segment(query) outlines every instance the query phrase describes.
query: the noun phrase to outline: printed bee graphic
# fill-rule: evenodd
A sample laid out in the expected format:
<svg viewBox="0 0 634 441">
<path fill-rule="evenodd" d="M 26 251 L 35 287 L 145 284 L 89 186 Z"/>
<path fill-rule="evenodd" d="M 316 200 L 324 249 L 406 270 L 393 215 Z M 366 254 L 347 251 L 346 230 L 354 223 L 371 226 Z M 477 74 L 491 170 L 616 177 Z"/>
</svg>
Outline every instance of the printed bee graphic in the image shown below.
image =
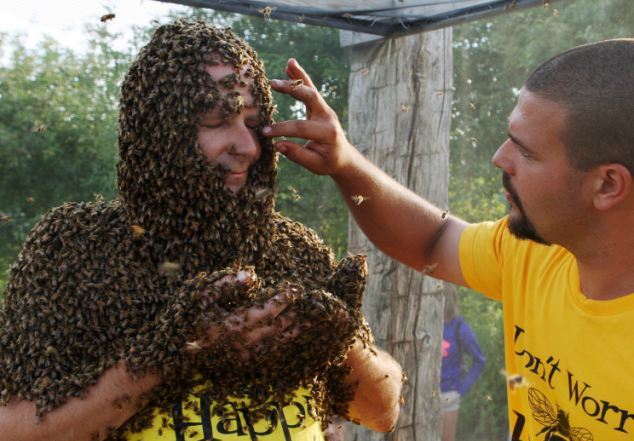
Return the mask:
<svg viewBox="0 0 634 441">
<path fill-rule="evenodd" d="M 532 417 L 545 427 L 536 435 L 546 434 L 543 441 L 593 441 L 593 436 L 586 428 L 571 427 L 569 419 L 569 414 L 558 407 L 556 411 L 543 393 L 534 388 L 529 388 L 528 393 L 529 404 L 532 410 Z"/>
</svg>

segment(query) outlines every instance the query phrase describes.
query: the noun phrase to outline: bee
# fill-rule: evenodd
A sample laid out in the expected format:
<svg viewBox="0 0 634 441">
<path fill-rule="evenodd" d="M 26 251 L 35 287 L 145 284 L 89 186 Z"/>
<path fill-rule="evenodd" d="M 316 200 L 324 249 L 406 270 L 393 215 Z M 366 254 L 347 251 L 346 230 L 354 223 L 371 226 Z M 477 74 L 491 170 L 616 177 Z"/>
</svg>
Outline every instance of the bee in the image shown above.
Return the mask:
<svg viewBox="0 0 634 441">
<path fill-rule="evenodd" d="M 194 353 L 198 352 L 202 350 L 202 348 L 198 342 L 194 341 L 190 342 L 186 342 L 185 349 L 187 352 Z"/>
<path fill-rule="evenodd" d="M 34 202 L 34 198 L 29 196 L 29 197 L 26 198 L 26 202 L 30 204 Z"/>
<path fill-rule="evenodd" d="M 32 129 L 32 132 L 43 133 L 47 130 L 47 125 L 41 124 Z"/>
<path fill-rule="evenodd" d="M 301 195 L 299 194 L 298 190 L 291 186 L 288 186 L 288 189 L 291 193 L 292 197 L 294 201 L 298 201 L 301 199 Z"/>
<path fill-rule="evenodd" d="M 449 212 L 449 209 L 447 209 L 443 211 L 441 215 L 441 218 L 444 219 L 448 216 Z"/>
<path fill-rule="evenodd" d="M 291 81 L 291 89 L 293 90 L 300 86 L 304 84 L 303 80 L 301 79 L 298 79 Z"/>
<path fill-rule="evenodd" d="M 361 195 L 355 195 L 351 196 L 352 201 L 358 206 L 362 204 L 364 201 L 369 200 L 369 197 L 365 197 Z"/>
<path fill-rule="evenodd" d="M 5 223 L 9 223 L 13 221 L 13 218 L 7 215 L 0 215 L 0 222 Z"/>
<path fill-rule="evenodd" d="M 101 22 L 104 23 L 115 18 L 115 14 L 113 13 L 109 13 L 101 16 L 100 19 Z"/>
<path fill-rule="evenodd" d="M 269 6 L 267 6 L 263 8 L 258 10 L 258 12 L 262 14 L 264 19 L 269 19 L 273 10 L 274 9 Z"/>
<path fill-rule="evenodd" d="M 593 441 L 593 436 L 591 432 L 584 428 L 576 427 L 571 427 L 569 419 L 569 413 L 565 412 L 557 405 L 557 410 L 555 410 L 545 395 L 537 389 L 531 387 L 528 391 L 529 404 L 532 410 L 532 414 L 535 420 L 544 426 L 543 428 L 537 435 L 545 434 L 544 441 Z"/>
<path fill-rule="evenodd" d="M 179 273 L 181 269 L 181 265 L 180 264 L 175 262 L 165 261 L 159 265 L 159 272 L 166 275 L 171 276 L 175 276 Z"/>
<path fill-rule="evenodd" d="M 430 264 L 425 266 L 422 272 L 424 273 L 422 274 L 432 274 L 438 266 L 438 262 L 434 262 L 436 263 Z"/>
<path fill-rule="evenodd" d="M 530 386 L 530 383 L 520 374 L 509 374 L 504 370 L 499 371 L 506 379 L 508 384 L 511 391 L 513 391 L 518 388 Z"/>
<path fill-rule="evenodd" d="M 272 190 L 268 188 L 264 187 L 260 187 L 262 188 L 259 188 L 254 191 L 254 195 L 257 200 L 261 200 L 265 199 L 273 194 Z"/>
<path fill-rule="evenodd" d="M 403 113 L 408 111 L 409 110 L 409 106 L 405 104 L 401 104 L 400 109 L 401 113 L 402 111 Z"/>
<path fill-rule="evenodd" d="M 139 225 L 132 225 L 130 228 L 134 237 L 138 237 L 142 236 L 145 232 L 145 229 Z"/>
</svg>

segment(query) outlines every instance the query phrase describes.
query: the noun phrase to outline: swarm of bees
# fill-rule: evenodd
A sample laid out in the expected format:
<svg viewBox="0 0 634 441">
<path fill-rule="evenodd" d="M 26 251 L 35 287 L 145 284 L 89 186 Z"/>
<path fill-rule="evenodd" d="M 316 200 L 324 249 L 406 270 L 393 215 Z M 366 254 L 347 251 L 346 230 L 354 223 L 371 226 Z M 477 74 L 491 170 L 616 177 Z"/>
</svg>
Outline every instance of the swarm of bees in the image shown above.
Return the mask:
<svg viewBox="0 0 634 441">
<path fill-rule="evenodd" d="M 109 430 L 108 440 L 124 439 L 125 431 L 139 432 L 150 426 L 154 408 L 169 412 L 173 403 L 184 399 L 194 390 L 219 403 L 231 397 L 249 396 L 254 410 L 273 403 L 288 404 L 299 385 L 312 391 L 319 419 L 324 423 L 334 414 L 344 414 L 355 391 L 344 382 L 348 371 L 342 361 L 356 338 L 369 345 L 373 339 L 360 310 L 366 274 L 364 257 L 350 256 L 337 263 L 331 251 L 313 231 L 280 215 L 273 209 L 277 159 L 270 139 L 261 137 L 261 158 L 250 168 L 248 184 L 236 195 L 224 188 L 225 169 L 208 164 L 197 146 L 196 133 L 199 116 L 222 104 L 218 88 L 203 66 L 220 62 L 232 64 L 239 74 L 247 64 L 253 79 L 252 92 L 259 105 L 261 126 L 272 124 L 273 102 L 264 70 L 253 49 L 227 29 L 210 28 L 203 22 L 178 21 L 160 27 L 132 64 L 122 86 L 119 123 L 118 199 L 65 204 L 48 212 L 30 232 L 7 283 L 0 318 L 0 405 L 15 397 L 35 401 L 40 418 L 72 397 L 83 397 L 104 371 L 123 360 L 130 372 L 139 376 L 151 371 L 161 374 L 166 381 L 145 398 L 147 404 L 122 428 Z M 226 330 L 226 336 L 205 347 L 196 343 L 211 325 L 223 326 L 222 316 L 250 305 L 262 305 L 281 290 L 291 294 L 284 315 L 300 332 L 288 344 L 267 336 L 260 349 L 253 349 L 248 363 L 237 362 L 240 356 L 233 342 L 240 337 Z M 216 284 L 219 279 L 247 268 L 254 276 L 245 283 Z M 126 398 L 112 404 L 122 407 Z"/>
</svg>

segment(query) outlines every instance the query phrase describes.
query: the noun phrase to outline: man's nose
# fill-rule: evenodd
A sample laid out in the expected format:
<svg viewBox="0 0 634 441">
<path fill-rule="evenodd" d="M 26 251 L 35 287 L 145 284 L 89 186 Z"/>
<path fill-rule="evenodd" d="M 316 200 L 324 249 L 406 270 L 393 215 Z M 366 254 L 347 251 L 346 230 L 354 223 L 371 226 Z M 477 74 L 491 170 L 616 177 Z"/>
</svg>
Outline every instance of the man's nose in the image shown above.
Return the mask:
<svg viewBox="0 0 634 441">
<path fill-rule="evenodd" d="M 232 153 L 238 155 L 251 157 L 258 156 L 260 151 L 260 144 L 256 132 L 245 125 L 240 125 L 234 129 L 234 144 L 232 149 Z"/>
<path fill-rule="evenodd" d="M 497 150 L 494 154 L 492 158 L 492 162 L 494 166 L 511 175 L 515 174 L 512 160 L 510 152 L 510 140 L 507 139 Z"/>
</svg>

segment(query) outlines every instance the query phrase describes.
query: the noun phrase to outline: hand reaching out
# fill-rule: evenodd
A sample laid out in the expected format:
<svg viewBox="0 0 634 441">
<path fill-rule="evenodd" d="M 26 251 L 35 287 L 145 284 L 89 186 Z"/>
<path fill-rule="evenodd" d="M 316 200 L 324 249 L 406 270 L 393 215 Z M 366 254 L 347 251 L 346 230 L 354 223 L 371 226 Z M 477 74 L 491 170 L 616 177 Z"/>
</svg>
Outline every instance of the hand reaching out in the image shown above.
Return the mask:
<svg viewBox="0 0 634 441">
<path fill-rule="evenodd" d="M 271 86 L 275 91 L 287 94 L 303 102 L 306 107 L 307 118 L 303 120 L 284 121 L 264 128 L 262 132 L 265 136 L 274 137 L 289 137 L 302 138 L 308 140 L 303 146 L 288 140 L 278 140 L 275 144 L 276 149 L 293 161 L 298 163 L 316 174 L 334 176 L 351 164 L 354 160 L 354 155 L 358 153 L 348 141 L 336 114 L 329 106 L 317 90 L 310 77 L 298 63 L 295 59 L 289 59 L 285 71 L 290 80 L 271 80 Z"/>
</svg>

